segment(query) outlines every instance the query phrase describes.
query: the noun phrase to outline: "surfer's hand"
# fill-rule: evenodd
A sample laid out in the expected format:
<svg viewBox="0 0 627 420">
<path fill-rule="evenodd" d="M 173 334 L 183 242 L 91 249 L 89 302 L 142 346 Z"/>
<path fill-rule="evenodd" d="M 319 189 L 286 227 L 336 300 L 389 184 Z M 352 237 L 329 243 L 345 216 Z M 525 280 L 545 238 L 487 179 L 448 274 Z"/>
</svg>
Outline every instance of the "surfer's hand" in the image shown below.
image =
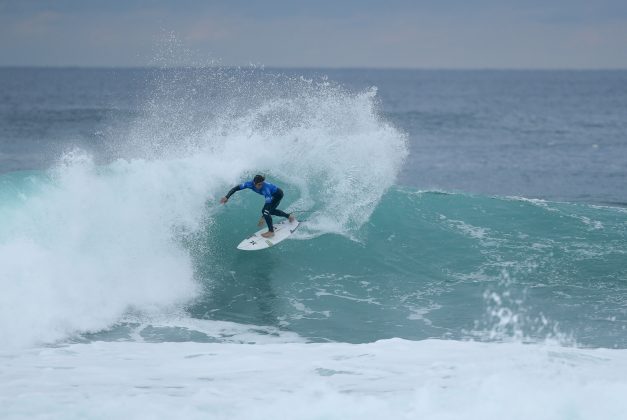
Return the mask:
<svg viewBox="0 0 627 420">
<path fill-rule="evenodd" d="M 260 219 L 258 223 L 258 227 L 262 227 L 263 226 L 265 221 L 263 217 L 261 218 Z"/>
<path fill-rule="evenodd" d="M 222 204 L 225 204 L 228 200 L 228 198 L 224 197 L 223 196 L 220 200 L 221 205 Z"/>
</svg>

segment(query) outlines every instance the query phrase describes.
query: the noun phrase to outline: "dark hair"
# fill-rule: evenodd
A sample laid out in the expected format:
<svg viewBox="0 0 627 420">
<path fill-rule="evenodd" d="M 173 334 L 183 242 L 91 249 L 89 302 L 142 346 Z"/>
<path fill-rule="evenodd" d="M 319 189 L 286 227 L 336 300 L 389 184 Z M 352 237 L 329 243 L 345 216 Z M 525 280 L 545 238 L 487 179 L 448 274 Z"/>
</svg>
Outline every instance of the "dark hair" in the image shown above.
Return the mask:
<svg viewBox="0 0 627 420">
<path fill-rule="evenodd" d="M 256 184 L 263 182 L 265 179 L 265 177 L 261 175 L 257 174 L 259 175 L 255 175 L 255 177 L 253 179 L 253 183 Z"/>
</svg>

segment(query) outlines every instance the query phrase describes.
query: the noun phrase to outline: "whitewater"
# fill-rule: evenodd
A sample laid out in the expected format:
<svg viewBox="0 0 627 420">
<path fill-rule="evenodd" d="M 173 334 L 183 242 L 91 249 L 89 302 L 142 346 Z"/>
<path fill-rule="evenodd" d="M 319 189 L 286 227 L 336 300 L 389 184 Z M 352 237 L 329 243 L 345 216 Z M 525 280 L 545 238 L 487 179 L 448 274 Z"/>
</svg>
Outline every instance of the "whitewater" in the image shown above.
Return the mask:
<svg viewBox="0 0 627 420">
<path fill-rule="evenodd" d="M 207 69 L 149 69 L 138 73 L 52 69 L 36 80 L 57 80 L 44 89 L 64 91 L 64 84 L 83 80 L 85 97 L 37 102 L 43 88 L 35 83 L 30 96 L 20 93 L 24 75 L 2 72 L 9 98 L 2 107 L 4 146 L 23 135 L 22 146 L 12 156 L 24 156 L 22 166 L 0 173 L 0 418 L 383 418 L 464 418 L 625 419 L 627 352 L 627 210 L 613 203 L 477 193 L 416 186 L 399 180 L 415 162 L 416 142 L 410 129 L 416 115 L 387 106 L 376 87 L 351 88 L 325 77 L 250 69 Z M 262 204 L 254 194 L 239 193 L 224 207 L 218 201 L 231 187 L 259 172 L 285 190 L 285 211 L 302 211 L 303 226 L 290 240 L 266 252 L 242 254 L 234 247 L 254 230 Z M 39 165 L 25 163 L 41 147 L 55 158 Z M 53 128 L 45 139 L 36 137 L 43 119 Z M 89 134 L 87 140 L 66 134 L 75 125 Z M 103 105 L 103 86 L 119 86 Z M 140 86 L 133 96 L 127 86 Z"/>
</svg>

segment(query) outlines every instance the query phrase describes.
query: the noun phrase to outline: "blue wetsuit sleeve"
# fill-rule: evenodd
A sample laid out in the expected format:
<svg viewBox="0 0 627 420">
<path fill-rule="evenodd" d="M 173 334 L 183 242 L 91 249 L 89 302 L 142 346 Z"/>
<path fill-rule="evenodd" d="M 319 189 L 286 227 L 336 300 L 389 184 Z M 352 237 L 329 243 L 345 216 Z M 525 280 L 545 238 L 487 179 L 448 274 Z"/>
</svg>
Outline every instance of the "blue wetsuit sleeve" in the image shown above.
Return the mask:
<svg viewBox="0 0 627 420">
<path fill-rule="evenodd" d="M 229 199 L 235 192 L 248 188 L 252 188 L 252 182 L 248 181 L 234 187 L 227 193 L 226 198 Z"/>
<path fill-rule="evenodd" d="M 236 192 L 242 189 L 241 186 L 242 185 L 238 185 L 234 187 L 227 193 L 226 198 L 228 199 Z"/>
</svg>

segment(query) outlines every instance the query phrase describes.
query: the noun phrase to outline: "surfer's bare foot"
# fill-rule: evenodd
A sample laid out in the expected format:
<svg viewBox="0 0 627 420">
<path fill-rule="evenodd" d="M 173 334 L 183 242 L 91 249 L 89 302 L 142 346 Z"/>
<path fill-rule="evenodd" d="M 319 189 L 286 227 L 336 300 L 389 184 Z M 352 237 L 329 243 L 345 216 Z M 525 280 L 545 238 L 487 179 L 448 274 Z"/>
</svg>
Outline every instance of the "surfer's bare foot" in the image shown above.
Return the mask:
<svg viewBox="0 0 627 420">
<path fill-rule="evenodd" d="M 295 221 L 295 216 L 294 218 L 293 214 L 290 214 L 288 218 L 288 220 L 291 224 L 292 223 Z"/>
<path fill-rule="evenodd" d="M 267 231 L 269 232 L 262 233 L 261 236 L 265 238 L 270 238 L 274 236 L 274 232 L 273 232 Z"/>
</svg>

